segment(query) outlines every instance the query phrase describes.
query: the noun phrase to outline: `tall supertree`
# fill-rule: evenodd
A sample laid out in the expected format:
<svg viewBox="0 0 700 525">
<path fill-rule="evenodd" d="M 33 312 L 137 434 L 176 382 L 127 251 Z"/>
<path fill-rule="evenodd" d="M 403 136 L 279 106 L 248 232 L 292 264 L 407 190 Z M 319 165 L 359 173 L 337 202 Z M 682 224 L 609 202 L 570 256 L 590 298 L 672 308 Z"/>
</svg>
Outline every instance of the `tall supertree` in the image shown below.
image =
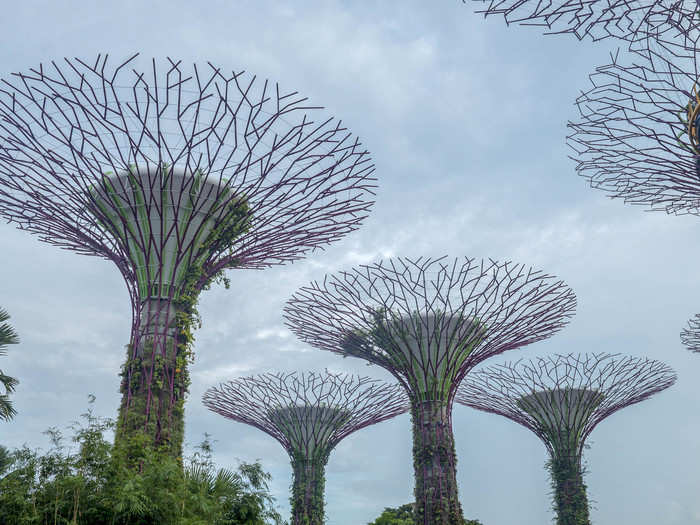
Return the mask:
<svg viewBox="0 0 700 525">
<path fill-rule="evenodd" d="M 456 398 L 457 402 L 484 411 L 502 415 L 528 428 L 542 440 L 550 456 L 549 467 L 558 525 L 590 525 L 589 508 L 583 476 L 582 455 L 586 439 L 594 428 L 604 419 L 620 409 L 644 400 L 673 384 L 677 378 L 672 369 L 660 362 L 647 359 L 601 354 L 557 355 L 526 362 L 519 361 L 485 368 L 472 373 L 459 387 Z"/>
<path fill-rule="evenodd" d="M 633 42 L 644 35 L 653 33 L 659 38 L 665 39 L 684 34 L 691 30 L 697 22 L 698 0 L 553 0 L 546 2 L 535 0 L 470 0 L 478 2 L 485 7 L 477 11 L 485 16 L 502 15 L 508 25 L 513 24 L 535 26 L 544 29 L 547 34 L 573 34 L 578 40 L 589 39 L 595 41 L 611 37 Z"/>
<path fill-rule="evenodd" d="M 518 264 L 468 258 L 450 260 L 444 258 L 394 258 L 325 277 L 322 283 L 314 282 L 295 293 L 284 308 L 287 325 L 303 340 L 317 347 L 346 356 L 359 357 L 384 368 L 397 378 L 408 394 L 411 403 L 417 522 L 426 525 L 461 524 L 463 520 L 456 479 L 456 458 L 451 418 L 453 401 L 457 386 L 473 366 L 487 358 L 549 337 L 563 327 L 574 313 L 575 296 L 571 289 L 552 277 Z"/>
<path fill-rule="evenodd" d="M 325 521 L 324 501 L 325 469 L 330 453 L 340 441 L 357 430 L 402 414 L 408 410 L 408 401 L 399 384 L 392 385 L 365 377 L 327 372 L 323 373 L 268 373 L 253 377 L 239 378 L 208 389 L 202 398 L 209 409 L 227 418 L 254 426 L 276 439 L 289 454 L 293 472 L 291 503 L 292 509 L 292 525 L 322 525 Z"/>
<path fill-rule="evenodd" d="M 133 319 L 127 358 L 122 370 L 121 401 L 116 443 L 131 435 L 142 445 L 154 445 L 180 457 L 183 431 L 183 404 L 189 381 L 186 367 L 191 359 L 192 328 L 199 320 L 195 309 L 199 293 L 231 268 L 263 268 L 295 259 L 356 229 L 369 212 L 375 179 L 369 154 L 342 124 L 307 103 L 304 97 L 244 72 L 228 72 L 210 63 L 188 67 L 176 60 L 146 61 L 146 69 L 139 70 L 136 55 L 114 66 L 102 54 L 93 61 L 66 59 L 14 74 L 0 83 L 0 216 L 52 245 L 113 261 L 125 279 L 131 300 Z"/>
</svg>

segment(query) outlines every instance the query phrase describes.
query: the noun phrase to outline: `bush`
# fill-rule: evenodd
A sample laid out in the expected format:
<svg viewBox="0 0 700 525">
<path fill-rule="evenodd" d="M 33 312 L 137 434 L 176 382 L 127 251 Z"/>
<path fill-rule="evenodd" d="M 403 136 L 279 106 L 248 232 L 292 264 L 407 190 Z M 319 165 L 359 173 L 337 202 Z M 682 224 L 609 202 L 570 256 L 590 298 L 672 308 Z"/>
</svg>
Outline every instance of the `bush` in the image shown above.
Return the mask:
<svg viewBox="0 0 700 525">
<path fill-rule="evenodd" d="M 413 502 L 401 506 L 395 509 L 387 507 L 375 521 L 367 524 L 368 525 L 415 525 L 414 506 Z M 463 525 L 483 525 L 479 520 L 465 520 Z"/>
<path fill-rule="evenodd" d="M 190 457 L 183 461 L 134 442 L 116 452 L 104 433 L 115 428 L 112 420 L 94 416 L 91 406 L 79 422 L 71 424 L 73 448 L 67 448 L 63 434 L 54 427 L 46 431 L 52 446 L 44 455 L 25 446 L 11 452 L 0 446 L 0 523 L 28 525 L 58 524 L 81 525 L 262 525 L 283 523 L 275 508 L 268 486 L 270 478 L 259 463 L 241 463 L 237 470 L 217 469 L 212 460 L 212 445 L 208 434 Z"/>
</svg>

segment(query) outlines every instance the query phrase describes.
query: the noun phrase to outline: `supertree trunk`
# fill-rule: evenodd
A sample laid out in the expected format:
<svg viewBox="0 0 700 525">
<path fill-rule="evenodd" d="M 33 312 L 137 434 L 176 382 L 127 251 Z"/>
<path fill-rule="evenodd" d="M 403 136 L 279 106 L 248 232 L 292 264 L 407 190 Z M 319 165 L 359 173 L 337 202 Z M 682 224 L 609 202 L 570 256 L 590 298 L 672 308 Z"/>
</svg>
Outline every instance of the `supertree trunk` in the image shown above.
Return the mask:
<svg viewBox="0 0 700 525">
<path fill-rule="evenodd" d="M 450 408 L 446 402 L 438 400 L 432 401 L 412 401 L 413 441 L 413 450 L 415 479 L 416 525 L 462 525 L 464 521 L 461 507 L 458 497 L 458 490 L 456 478 L 456 458 Z"/>
<path fill-rule="evenodd" d="M 187 345 L 190 314 L 182 304 L 166 300 L 150 299 L 143 304 L 139 321 L 135 325 L 122 373 L 121 392 L 122 396 L 115 442 L 116 447 L 127 447 L 130 452 L 129 456 L 137 461 L 145 448 L 153 448 L 180 460 L 182 453 L 182 442 L 184 430 L 184 401 L 189 383 Z"/>
<path fill-rule="evenodd" d="M 557 525 L 590 525 L 589 508 L 582 470 L 580 464 L 580 458 L 575 455 L 563 454 L 554 456 L 548 464 L 551 475 L 554 500 L 554 509 L 557 514 Z"/>
<path fill-rule="evenodd" d="M 324 498 L 325 478 L 324 476 L 328 455 L 321 455 L 312 459 L 296 458 L 292 459 L 293 476 L 292 493 L 290 500 L 292 508 L 292 518 L 291 525 L 323 525 L 325 521 Z"/>
</svg>

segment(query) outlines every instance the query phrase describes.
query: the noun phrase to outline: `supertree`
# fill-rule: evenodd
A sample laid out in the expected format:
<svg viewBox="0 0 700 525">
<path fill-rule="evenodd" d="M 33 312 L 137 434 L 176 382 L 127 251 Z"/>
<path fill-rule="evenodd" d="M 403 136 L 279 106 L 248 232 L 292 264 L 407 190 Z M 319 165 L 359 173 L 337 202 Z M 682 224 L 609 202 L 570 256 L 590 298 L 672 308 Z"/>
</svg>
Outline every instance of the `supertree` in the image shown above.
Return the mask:
<svg viewBox="0 0 700 525">
<path fill-rule="evenodd" d="M 518 264 L 468 258 L 450 260 L 444 258 L 398 258 L 367 265 L 324 278 L 322 283 L 314 282 L 295 293 L 284 308 L 287 325 L 303 340 L 317 347 L 346 356 L 359 357 L 384 368 L 397 378 L 408 394 L 411 404 L 417 524 L 461 524 L 463 519 L 456 478 L 456 458 L 451 416 L 456 387 L 472 367 L 491 356 L 544 339 L 561 329 L 575 312 L 575 296 L 571 289 L 552 277 Z"/>
<path fill-rule="evenodd" d="M 688 321 L 688 327 L 682 330 L 680 338 L 683 345 L 684 345 L 692 352 L 700 353 L 700 314 L 696 314 L 693 318 Z"/>
<path fill-rule="evenodd" d="M 611 63 L 598 68 L 590 76 L 592 87 L 580 95 L 576 101 L 580 114 L 579 121 L 567 124 L 572 131 L 568 138 L 578 174 L 588 180 L 592 187 L 604 190 L 613 198 L 622 198 L 626 203 L 646 205 L 651 208 L 677 214 L 700 214 L 700 87 L 697 54 L 698 32 L 693 49 L 661 45 L 658 41 L 647 40 L 648 46 L 621 58 L 619 53 L 613 55 Z"/>
<path fill-rule="evenodd" d="M 542 440 L 550 456 L 549 467 L 558 525 L 588 525 L 590 521 L 586 487 L 583 480 L 582 455 L 586 439 L 594 428 L 604 419 L 620 409 L 639 402 L 672 385 L 676 379 L 675 372 L 663 363 L 647 359 L 599 353 L 580 355 L 557 355 L 526 362 L 519 361 L 487 367 L 471 374 L 459 387 L 456 398 L 457 402 L 484 411 L 502 415 L 528 428 Z"/>
<path fill-rule="evenodd" d="M 295 93 L 241 71 L 229 73 L 210 63 L 188 67 L 173 59 L 145 61 L 146 68 L 139 71 L 135 55 L 113 67 L 101 54 L 92 62 L 74 58 L 16 73 L 0 82 L 0 216 L 48 243 L 83 254 L 97 256 L 115 262 L 127 285 L 132 305 L 132 326 L 127 358 L 122 371 L 122 397 L 115 444 L 128 436 L 180 456 L 183 430 L 183 403 L 189 382 L 187 365 L 191 358 L 192 328 L 199 320 L 195 307 L 199 293 L 214 281 L 225 280 L 222 271 L 231 268 L 262 268 L 293 260 L 356 229 L 369 212 L 375 179 L 369 154 L 343 126 Z"/>
<path fill-rule="evenodd" d="M 204 404 L 211 410 L 227 418 L 254 426 L 276 439 L 289 454 L 293 472 L 291 503 L 292 509 L 292 525 L 323 525 L 325 517 L 324 504 L 325 468 L 331 452 L 340 441 L 357 430 L 402 414 L 408 410 L 408 401 L 400 386 L 364 377 L 332 373 L 327 370 L 323 373 L 268 373 L 252 377 L 239 378 L 208 389 L 203 396 Z"/>
<path fill-rule="evenodd" d="M 485 15 L 502 15 L 508 25 L 513 24 L 541 27 L 549 34 L 573 34 L 578 40 L 589 39 L 596 41 L 611 37 L 633 42 L 643 35 L 654 34 L 660 38 L 665 39 L 672 35 L 682 35 L 692 30 L 697 21 L 698 3 L 694 0 L 552 0 L 545 2 L 534 0 L 472 0 L 486 6 L 476 11 Z"/>
</svg>

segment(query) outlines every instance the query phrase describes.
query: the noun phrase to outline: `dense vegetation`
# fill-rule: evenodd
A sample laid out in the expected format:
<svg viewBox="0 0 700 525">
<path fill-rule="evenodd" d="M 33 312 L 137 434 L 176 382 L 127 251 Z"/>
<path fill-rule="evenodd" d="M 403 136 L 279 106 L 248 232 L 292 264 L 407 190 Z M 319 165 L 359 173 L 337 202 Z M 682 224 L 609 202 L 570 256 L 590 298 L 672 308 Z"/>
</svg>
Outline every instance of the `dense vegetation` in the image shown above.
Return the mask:
<svg viewBox="0 0 700 525">
<path fill-rule="evenodd" d="M 381 515 L 374 521 L 366 525 L 414 525 L 415 521 L 415 515 L 414 510 L 415 506 L 413 503 L 409 503 L 396 508 L 385 508 Z M 465 520 L 463 525 L 482 525 L 481 521 L 475 520 Z"/>
<path fill-rule="evenodd" d="M 139 448 L 137 442 L 129 451 L 134 457 L 122 457 L 122 449 L 116 452 L 110 442 L 105 439 L 105 433 L 114 430 L 113 420 L 95 416 L 90 407 L 81 420 L 71 425 L 72 434 L 69 445 L 60 430 L 53 428 L 46 431 L 52 447 L 43 454 L 25 447 L 10 451 L 0 446 L 0 523 L 31 525 L 154 525 L 279 525 L 284 522 L 276 511 L 267 484 L 270 478 L 259 463 L 242 463 L 237 470 L 217 469 L 213 463 L 211 441 L 207 435 L 191 456 L 179 461 L 148 447 Z M 132 468 L 136 457 L 141 468 Z"/>
<path fill-rule="evenodd" d="M 7 375 L 0 368 L 0 384 L 4 390 L 0 395 L 0 420 L 9 421 L 16 413 L 9 396 L 14 390 L 18 383 L 17 379 Z M 16 333 L 7 321 L 11 317 L 4 309 L 0 308 L 0 356 L 6 355 L 7 346 L 11 344 L 17 344 L 19 339 Z"/>
</svg>

